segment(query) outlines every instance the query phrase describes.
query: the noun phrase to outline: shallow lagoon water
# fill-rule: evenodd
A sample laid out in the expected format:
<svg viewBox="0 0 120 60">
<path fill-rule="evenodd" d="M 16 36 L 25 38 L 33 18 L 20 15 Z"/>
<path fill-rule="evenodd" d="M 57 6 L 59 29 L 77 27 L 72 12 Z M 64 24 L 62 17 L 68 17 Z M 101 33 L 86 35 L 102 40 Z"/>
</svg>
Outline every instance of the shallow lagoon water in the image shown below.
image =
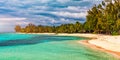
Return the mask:
<svg viewBox="0 0 120 60">
<path fill-rule="evenodd" d="M 84 40 L 85 38 L 76 37 L 68 36 L 62 36 L 46 35 L 30 34 L 20 34 L 10 33 L 2 34 L 4 33 L 0 34 L 0 60 L 117 60 L 117 58 L 116 58 L 111 55 L 104 52 L 98 51 L 99 50 L 94 50 L 84 46 L 85 45 L 82 45 L 76 42 L 79 40 Z"/>
</svg>

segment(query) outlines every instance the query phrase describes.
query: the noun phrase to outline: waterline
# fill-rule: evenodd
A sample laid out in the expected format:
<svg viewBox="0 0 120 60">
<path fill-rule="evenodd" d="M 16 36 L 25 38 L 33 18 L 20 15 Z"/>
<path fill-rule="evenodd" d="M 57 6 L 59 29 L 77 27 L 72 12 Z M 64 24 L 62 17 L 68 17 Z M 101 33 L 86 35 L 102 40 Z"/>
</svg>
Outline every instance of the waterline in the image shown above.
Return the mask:
<svg viewBox="0 0 120 60">
<path fill-rule="evenodd" d="M 117 60 L 116 58 L 106 53 L 100 51 L 89 49 L 91 48 L 85 47 L 85 46 L 78 43 L 76 42 L 79 40 L 83 40 L 84 38 L 75 37 L 67 36 L 57 36 L 43 35 L 27 34 L 12 34 L 17 37 L 17 36 L 22 37 L 18 39 L 14 37 L 11 37 L 10 40 L 6 38 L 7 39 L 2 39 L 5 41 L 0 41 L 5 43 L 7 41 L 14 41 L 15 39 L 16 43 L 14 45 L 2 46 L 0 46 L 0 60 Z M 17 45 L 16 42 L 17 44 L 19 40 L 23 40 L 22 42 L 26 40 L 27 42 L 33 40 L 37 41 L 37 43 L 33 44 L 26 45 L 28 44 L 23 45 L 21 44 Z M 0 39 L 1 39 L 8 36 L 9 36 L 10 38 L 11 34 L 4 34 L 6 35 L 2 34 L 4 35 L 0 35 Z M 22 36 L 24 35 L 25 37 Z"/>
</svg>

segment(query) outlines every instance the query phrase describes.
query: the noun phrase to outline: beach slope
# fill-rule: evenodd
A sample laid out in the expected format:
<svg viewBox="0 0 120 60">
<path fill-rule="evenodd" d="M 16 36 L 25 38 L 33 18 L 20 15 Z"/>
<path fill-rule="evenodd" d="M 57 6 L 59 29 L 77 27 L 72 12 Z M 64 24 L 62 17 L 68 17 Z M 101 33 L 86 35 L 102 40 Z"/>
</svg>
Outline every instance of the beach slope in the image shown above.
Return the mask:
<svg viewBox="0 0 120 60">
<path fill-rule="evenodd" d="M 77 41 L 81 44 L 83 44 L 89 47 L 103 51 L 111 54 L 115 56 L 116 57 L 120 58 L 120 36 L 113 36 L 109 35 L 95 34 L 59 34 L 57 35 L 68 36 L 77 36 L 91 38 L 87 40 Z"/>
</svg>

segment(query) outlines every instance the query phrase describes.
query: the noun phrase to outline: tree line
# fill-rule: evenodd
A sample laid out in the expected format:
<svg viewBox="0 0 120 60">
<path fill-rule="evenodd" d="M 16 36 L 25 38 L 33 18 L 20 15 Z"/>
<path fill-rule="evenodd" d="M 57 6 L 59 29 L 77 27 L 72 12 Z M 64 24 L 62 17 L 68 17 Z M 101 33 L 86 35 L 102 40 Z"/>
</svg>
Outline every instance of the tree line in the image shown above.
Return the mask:
<svg viewBox="0 0 120 60">
<path fill-rule="evenodd" d="M 77 22 L 74 24 L 70 23 L 72 24 L 63 24 L 59 26 L 47 26 L 39 25 L 37 26 L 31 23 L 26 26 L 27 27 L 23 28 L 19 25 L 16 25 L 15 30 L 17 32 L 30 33 L 78 33 L 82 32 L 82 24 L 78 22 Z"/>
<path fill-rule="evenodd" d="M 111 0 L 112 1 L 107 2 L 109 1 L 105 2 L 107 1 L 102 1 L 102 3 L 98 5 L 93 6 L 92 8 L 87 11 L 86 22 L 84 23 L 76 22 L 74 25 L 73 23 L 67 24 L 63 24 L 59 26 L 44 26 L 40 25 L 36 26 L 33 24 L 28 24 L 25 28 L 21 28 L 21 26 L 17 25 L 16 24 L 15 31 L 18 32 L 33 33 L 95 33 L 110 34 L 120 34 L 120 1 L 118 0 L 114 0 L 114 2 Z"/>
</svg>

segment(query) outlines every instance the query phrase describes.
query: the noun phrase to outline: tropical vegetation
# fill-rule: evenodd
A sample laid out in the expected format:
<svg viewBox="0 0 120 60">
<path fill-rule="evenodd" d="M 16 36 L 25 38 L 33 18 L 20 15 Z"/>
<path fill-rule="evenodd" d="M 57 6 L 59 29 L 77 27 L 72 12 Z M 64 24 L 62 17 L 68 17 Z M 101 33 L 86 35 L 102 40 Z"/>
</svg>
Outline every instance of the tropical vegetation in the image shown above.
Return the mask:
<svg viewBox="0 0 120 60">
<path fill-rule="evenodd" d="M 40 25 L 36 26 L 33 24 L 28 24 L 25 28 L 21 28 L 20 25 L 16 25 L 15 29 L 17 33 L 18 32 L 31 33 L 46 33 L 44 32 L 49 33 L 95 33 L 110 34 L 120 34 L 120 1 L 118 0 L 111 1 L 113 0 L 109 1 L 102 1 L 102 3 L 98 5 L 93 6 L 90 10 L 87 11 L 86 22 L 84 23 L 76 22 L 74 25 L 73 23 L 67 24 L 63 24 L 59 26 L 44 26 Z"/>
</svg>

